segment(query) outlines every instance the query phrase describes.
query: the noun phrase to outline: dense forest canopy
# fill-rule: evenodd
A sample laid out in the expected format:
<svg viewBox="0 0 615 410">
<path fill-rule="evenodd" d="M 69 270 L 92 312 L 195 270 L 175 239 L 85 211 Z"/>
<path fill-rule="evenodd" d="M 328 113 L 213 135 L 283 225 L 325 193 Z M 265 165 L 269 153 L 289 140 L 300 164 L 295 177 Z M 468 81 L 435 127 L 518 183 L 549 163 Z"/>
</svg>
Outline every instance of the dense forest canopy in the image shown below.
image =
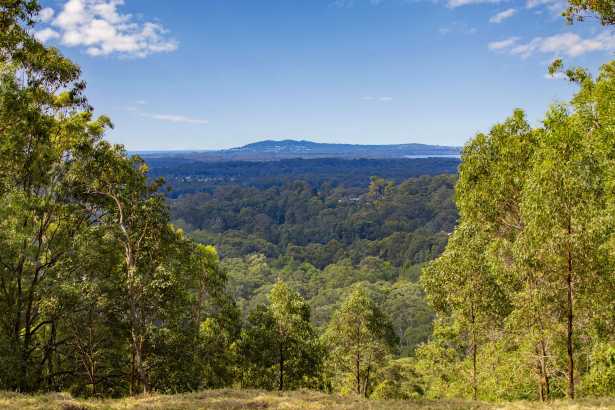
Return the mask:
<svg viewBox="0 0 615 410">
<path fill-rule="evenodd" d="M 210 193 L 185 194 L 170 202 L 172 219 L 177 226 L 181 227 L 196 241 L 215 246 L 222 257 L 221 266 L 228 276 L 230 290 L 245 318 L 260 305 L 267 303 L 267 295 L 279 278 L 300 293 L 311 307 L 313 325 L 324 329 L 335 310 L 360 282 L 391 318 L 397 343 L 392 350 L 402 356 L 413 355 L 417 345 L 427 340 L 432 328 L 433 315 L 417 282 L 422 265 L 441 253 L 456 223 L 457 213 L 454 203 L 454 174 L 411 178 L 397 184 L 379 177 L 372 177 L 370 183 L 361 188 L 339 186 L 333 187 L 331 183 L 305 180 L 283 183 L 285 176 L 269 177 L 276 182 L 270 189 L 231 184 L 219 186 Z M 410 167 L 405 172 L 413 172 L 415 168 Z"/>
<path fill-rule="evenodd" d="M 262 189 L 280 187 L 296 181 L 306 181 L 315 189 L 330 187 L 355 188 L 365 190 L 372 176 L 377 176 L 399 183 L 411 177 L 457 173 L 459 158 L 381 159 L 345 159 L 339 158 L 270 160 L 257 162 L 251 161 L 235 161 L 213 162 L 197 161 L 186 156 L 168 156 L 144 157 L 150 169 L 150 178 L 164 177 L 170 189 L 166 194 L 173 199 L 188 193 L 212 192 L 219 187 L 229 185 L 247 186 Z"/>
<path fill-rule="evenodd" d="M 170 202 L 172 220 L 196 241 L 215 246 L 222 258 L 221 267 L 228 277 L 229 287 L 244 318 L 260 305 L 267 303 L 267 296 L 278 279 L 292 286 L 308 303 L 312 312 L 312 324 L 324 329 L 335 310 L 360 282 L 367 288 L 392 320 L 398 340 L 394 350 L 403 356 L 412 355 L 417 345 L 426 340 L 431 331 L 433 315 L 417 282 L 423 264 L 441 253 L 456 222 L 457 212 L 454 203 L 455 175 L 412 177 L 398 184 L 375 176 L 362 188 L 352 188 L 303 180 L 262 188 L 230 184 L 217 187 L 210 193 L 185 194 Z M 270 176 L 276 182 L 286 178 Z"/>
<path fill-rule="evenodd" d="M 453 197 L 455 177 L 450 175 L 413 178 L 398 184 L 376 177 L 361 189 L 339 187 L 323 184 L 318 188 L 308 182 L 298 180 L 279 187 L 264 189 L 234 185 L 221 186 L 213 191 L 183 196 L 171 202 L 171 212 L 176 224 L 183 228 L 198 240 L 215 244 L 223 256 L 243 256 L 253 253 L 262 253 L 269 257 L 289 256 L 299 261 L 306 261 L 320 268 L 344 258 L 350 258 L 356 263 L 365 256 L 377 256 L 397 266 L 409 265 L 428 261 L 440 253 L 456 222 L 457 215 Z"/>
<path fill-rule="evenodd" d="M 563 61 L 555 61 L 550 70 L 563 73 L 578 90 L 571 102 L 552 105 L 540 127 L 531 127 L 521 110 L 470 140 L 464 149 L 458 176 L 449 174 L 456 162 L 398 162 L 393 169 L 416 166 L 412 174 L 362 176 L 348 185 L 302 169 L 300 178 L 197 184 L 168 198 L 165 183 L 142 159 L 103 139 L 112 124 L 106 116 L 96 117 L 87 102 L 79 68 L 56 49 L 45 47 L 30 34 L 41 6 L 34 0 L 0 0 L 0 389 L 25 392 L 68 391 L 80 396 L 120 396 L 151 392 L 178 392 L 231 386 L 281 390 L 303 388 L 388 399 L 459 397 L 495 401 L 522 399 L 538 400 L 615 395 L 615 216 L 615 61 L 604 65 L 596 77 L 581 68 L 563 69 Z M 569 13 L 599 12 L 605 25 L 613 20 L 609 2 L 573 1 Z M 357 163 L 317 160 L 352 170 Z M 430 166 L 448 170 L 440 176 Z"/>
</svg>

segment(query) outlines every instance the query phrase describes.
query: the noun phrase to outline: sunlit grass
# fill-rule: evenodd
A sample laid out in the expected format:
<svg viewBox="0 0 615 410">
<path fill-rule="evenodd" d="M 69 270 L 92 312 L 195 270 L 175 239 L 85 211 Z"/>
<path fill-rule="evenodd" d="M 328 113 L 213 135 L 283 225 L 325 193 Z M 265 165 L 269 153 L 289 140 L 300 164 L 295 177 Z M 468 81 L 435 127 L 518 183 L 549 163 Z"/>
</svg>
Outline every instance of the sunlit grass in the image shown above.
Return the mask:
<svg viewBox="0 0 615 410">
<path fill-rule="evenodd" d="M 597 409 L 615 409 L 615 398 L 607 399 L 584 400 L 572 402 L 556 401 L 546 404 L 531 402 L 518 402 L 499 404 L 494 404 L 456 400 L 426 401 L 376 401 L 353 397 L 326 394 L 308 391 L 281 393 L 250 390 L 213 390 L 196 393 L 171 395 L 151 395 L 120 399 L 82 400 L 73 398 L 69 394 L 61 393 L 31 396 L 14 393 L 0 393 L 0 409 L 5 410 L 155 410 L 163 409 L 182 410 L 210 409 L 215 410 L 264 409 L 302 409 L 309 410 L 332 409 L 391 410 L 414 409 L 430 410 L 483 409 L 560 409 L 564 410 Z"/>
</svg>

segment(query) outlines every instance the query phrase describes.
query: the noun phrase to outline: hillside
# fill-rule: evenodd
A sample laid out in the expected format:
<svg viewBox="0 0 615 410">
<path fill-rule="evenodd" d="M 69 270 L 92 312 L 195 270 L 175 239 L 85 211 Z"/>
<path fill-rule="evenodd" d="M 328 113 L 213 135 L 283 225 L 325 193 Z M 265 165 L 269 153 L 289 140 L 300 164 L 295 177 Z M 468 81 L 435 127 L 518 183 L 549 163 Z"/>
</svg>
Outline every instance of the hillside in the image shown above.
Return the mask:
<svg viewBox="0 0 615 410">
<path fill-rule="evenodd" d="M 172 395 L 151 395 L 120 399 L 90 400 L 75 399 L 67 394 L 52 394 L 37 396 L 28 396 L 11 393 L 0 393 L 0 408 L 7 410 L 126 410 L 194 410 L 289 409 L 322 410 L 326 409 L 343 410 L 417 410 L 498 409 L 559 409 L 563 410 L 602 409 L 615 409 L 615 401 L 611 399 L 584 400 L 572 402 L 556 401 L 545 404 L 541 403 L 515 402 L 503 404 L 497 404 L 459 400 L 419 401 L 368 400 L 351 396 L 330 395 L 308 391 L 287 392 L 283 393 L 249 390 L 215 390 L 195 393 Z"/>
<path fill-rule="evenodd" d="M 224 150 L 202 151 L 181 151 L 137 152 L 145 158 L 184 158 L 201 161 L 265 161 L 298 158 L 308 159 L 313 158 L 375 159 L 398 158 L 453 157 L 458 157 L 461 151 L 461 147 L 442 146 L 412 143 L 406 144 L 382 145 L 369 145 L 318 143 L 304 140 L 298 141 L 289 139 L 280 141 L 268 140 L 258 142 L 239 147 Z"/>
</svg>

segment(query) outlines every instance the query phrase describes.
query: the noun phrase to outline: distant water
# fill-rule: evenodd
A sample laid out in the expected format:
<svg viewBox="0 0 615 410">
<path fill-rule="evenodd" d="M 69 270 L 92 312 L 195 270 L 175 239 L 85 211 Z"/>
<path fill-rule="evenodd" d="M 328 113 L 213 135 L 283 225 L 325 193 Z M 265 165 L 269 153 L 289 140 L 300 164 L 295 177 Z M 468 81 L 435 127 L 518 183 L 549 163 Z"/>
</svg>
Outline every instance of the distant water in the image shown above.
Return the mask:
<svg viewBox="0 0 615 410">
<path fill-rule="evenodd" d="M 457 154 L 441 155 L 431 154 L 433 155 L 405 155 L 404 158 L 411 159 L 415 159 L 434 158 L 453 158 L 460 159 L 461 155 Z"/>
</svg>

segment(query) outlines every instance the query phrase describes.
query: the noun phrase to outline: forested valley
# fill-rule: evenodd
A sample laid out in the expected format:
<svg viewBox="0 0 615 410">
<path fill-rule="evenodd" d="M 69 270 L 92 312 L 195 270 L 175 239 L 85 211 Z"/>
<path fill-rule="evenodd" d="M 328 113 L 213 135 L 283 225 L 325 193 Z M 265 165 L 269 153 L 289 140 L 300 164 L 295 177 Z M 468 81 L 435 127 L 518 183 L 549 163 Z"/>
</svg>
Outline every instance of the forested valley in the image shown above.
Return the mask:
<svg viewBox="0 0 615 410">
<path fill-rule="evenodd" d="M 321 328 L 325 326 L 342 300 L 360 283 L 370 292 L 390 318 L 397 338 L 394 349 L 403 356 L 413 355 L 415 346 L 430 336 L 433 313 L 428 307 L 418 282 L 421 267 L 441 253 L 455 225 L 457 214 L 453 199 L 454 175 L 411 178 L 399 184 L 374 177 L 364 189 L 333 188 L 325 184 L 318 191 L 307 181 L 296 181 L 285 186 L 260 190 L 252 187 L 230 186 L 219 187 L 211 193 L 187 195 L 171 202 L 171 213 L 175 224 L 200 243 L 213 244 L 222 258 L 221 267 L 228 277 L 229 287 L 244 318 L 259 305 L 267 304 L 267 295 L 279 279 L 298 292 L 310 305 L 312 323 Z"/>
<path fill-rule="evenodd" d="M 468 141 L 460 160 L 289 160 L 283 166 L 298 173 L 246 173 L 252 177 L 242 181 L 224 174 L 228 168 L 260 167 L 258 163 L 215 165 L 221 179 L 203 179 L 188 167 L 183 174 L 148 162 L 103 139 L 112 122 L 105 116 L 96 116 L 86 98 L 80 68 L 54 48 L 46 47 L 30 34 L 41 6 L 34 0 L 0 0 L 0 389 L 28 394 L 63 391 L 78 397 L 119 397 L 156 393 L 170 394 L 220 388 L 278 390 L 306 389 L 377 400 L 461 399 L 491 402 L 615 397 L 615 62 L 605 63 L 596 75 L 556 59 L 549 70 L 566 77 L 576 92 L 571 101 L 551 105 L 539 126 L 531 126 L 522 110 Z M 602 14 L 604 24 L 613 23 L 609 7 L 574 1 L 567 14 L 571 18 L 588 9 Z M 308 164 L 326 164 L 339 171 L 331 177 Z M 260 165 L 275 171 L 274 162 Z"/>
</svg>

